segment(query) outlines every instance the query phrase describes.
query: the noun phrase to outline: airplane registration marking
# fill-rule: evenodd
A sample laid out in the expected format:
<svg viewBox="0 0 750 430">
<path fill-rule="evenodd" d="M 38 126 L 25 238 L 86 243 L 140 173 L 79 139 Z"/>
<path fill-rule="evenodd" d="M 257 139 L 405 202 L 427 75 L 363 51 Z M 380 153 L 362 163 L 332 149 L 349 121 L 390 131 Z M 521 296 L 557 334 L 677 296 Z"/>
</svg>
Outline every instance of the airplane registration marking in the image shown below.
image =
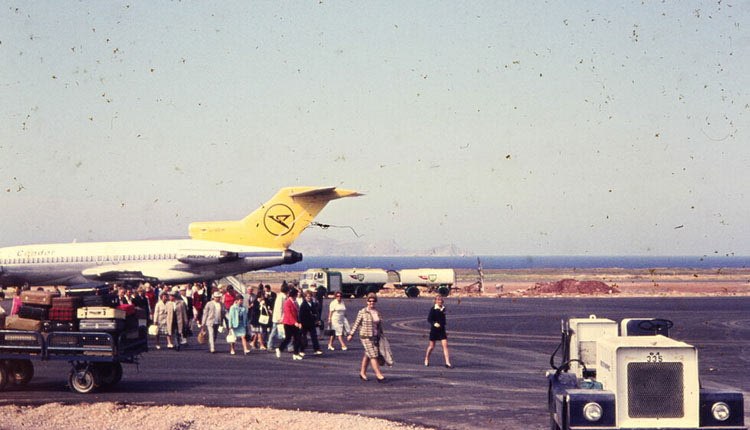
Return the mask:
<svg viewBox="0 0 750 430">
<path fill-rule="evenodd" d="M 295 216 L 291 208 L 284 204 L 279 203 L 272 206 L 266 211 L 264 219 L 264 226 L 269 233 L 275 236 L 282 236 L 290 232 L 295 222 Z"/>
</svg>

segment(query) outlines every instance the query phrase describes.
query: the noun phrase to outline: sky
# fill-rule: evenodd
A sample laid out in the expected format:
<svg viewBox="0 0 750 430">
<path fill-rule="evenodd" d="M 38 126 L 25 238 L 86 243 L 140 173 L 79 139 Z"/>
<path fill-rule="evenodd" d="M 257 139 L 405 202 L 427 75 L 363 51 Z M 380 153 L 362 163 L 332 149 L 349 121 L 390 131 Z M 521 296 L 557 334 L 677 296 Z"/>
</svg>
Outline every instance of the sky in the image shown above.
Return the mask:
<svg viewBox="0 0 750 430">
<path fill-rule="evenodd" d="M 0 245 L 186 237 L 189 222 L 243 218 L 284 186 L 336 186 L 366 193 L 364 197 L 334 201 L 317 217 L 320 222 L 356 229 L 306 230 L 307 237 L 355 242 L 394 241 L 407 250 L 450 244 L 479 255 L 750 255 L 750 201 L 745 193 L 750 181 L 750 4 L 734 1 L 398 1 L 360 2 L 323 0 L 288 2 L 266 1 L 2 2 L 0 25 Z"/>
</svg>

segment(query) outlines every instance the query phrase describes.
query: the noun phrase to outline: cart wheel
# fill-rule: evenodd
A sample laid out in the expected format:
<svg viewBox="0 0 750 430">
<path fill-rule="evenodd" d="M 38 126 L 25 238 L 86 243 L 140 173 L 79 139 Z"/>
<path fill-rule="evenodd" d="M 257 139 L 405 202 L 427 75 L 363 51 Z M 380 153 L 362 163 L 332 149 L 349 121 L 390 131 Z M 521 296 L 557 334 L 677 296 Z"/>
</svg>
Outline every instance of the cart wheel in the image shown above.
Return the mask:
<svg viewBox="0 0 750 430">
<path fill-rule="evenodd" d="M 95 367 L 84 364 L 80 364 L 75 366 L 70 372 L 68 380 L 69 382 L 69 388 L 73 391 L 82 394 L 87 394 L 96 390 L 101 384 L 99 373 Z"/>
<path fill-rule="evenodd" d="M 450 293 L 450 288 L 446 286 L 439 286 L 437 290 L 438 294 L 444 297 L 447 297 Z"/>
<path fill-rule="evenodd" d="M 1 360 L 0 361 L 0 392 L 3 391 L 8 381 L 8 374 L 6 368 L 5 362 Z"/>
<path fill-rule="evenodd" d="M 114 362 L 110 363 L 97 363 L 96 369 L 100 376 L 100 380 L 103 387 L 110 387 L 116 385 L 122 378 L 123 372 L 122 367 L 120 362 Z"/>
<path fill-rule="evenodd" d="M 9 380 L 15 385 L 25 385 L 29 383 L 33 377 L 34 373 L 34 368 L 32 362 L 27 359 L 22 360 L 8 360 L 6 369 Z"/>
</svg>

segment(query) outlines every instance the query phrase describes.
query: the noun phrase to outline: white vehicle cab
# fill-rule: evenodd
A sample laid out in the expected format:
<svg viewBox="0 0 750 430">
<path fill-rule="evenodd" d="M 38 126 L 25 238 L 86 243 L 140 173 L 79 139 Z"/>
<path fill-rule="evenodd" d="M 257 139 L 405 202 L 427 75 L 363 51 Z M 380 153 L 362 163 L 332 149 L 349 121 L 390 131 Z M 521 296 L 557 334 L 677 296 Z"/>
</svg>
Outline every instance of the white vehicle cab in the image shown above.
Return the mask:
<svg viewBox="0 0 750 430">
<path fill-rule="evenodd" d="M 744 422 L 743 393 L 734 391 L 705 389 L 700 386 L 698 366 L 698 355 L 696 347 L 668 337 L 672 322 L 668 320 L 649 318 L 634 318 L 623 320 L 619 326 L 614 320 L 597 318 L 593 315 L 588 318 L 574 318 L 562 322 L 562 342 L 549 361 L 554 370 L 547 372 L 549 387 L 548 396 L 551 430 L 594 429 L 720 429 L 745 430 Z M 555 366 L 555 357 L 560 354 L 561 363 Z"/>
</svg>

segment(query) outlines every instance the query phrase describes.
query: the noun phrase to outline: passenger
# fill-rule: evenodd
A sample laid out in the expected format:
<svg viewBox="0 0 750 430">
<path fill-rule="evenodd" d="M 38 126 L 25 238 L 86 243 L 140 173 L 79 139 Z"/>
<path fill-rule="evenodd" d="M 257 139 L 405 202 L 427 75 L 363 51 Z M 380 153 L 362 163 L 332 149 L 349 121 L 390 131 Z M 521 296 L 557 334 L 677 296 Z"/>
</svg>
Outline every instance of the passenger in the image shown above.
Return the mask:
<svg viewBox="0 0 750 430">
<path fill-rule="evenodd" d="M 133 305 L 145 311 L 149 318 L 150 318 L 148 299 L 145 295 L 145 290 L 143 286 L 139 286 L 137 290 L 137 294 L 133 299 Z"/>
<path fill-rule="evenodd" d="M 346 351 L 348 348 L 344 341 L 344 336 L 350 333 L 351 329 L 350 325 L 346 316 L 346 306 L 342 299 L 342 295 L 341 291 L 336 291 L 334 300 L 329 304 L 329 313 L 327 323 L 330 328 L 334 331 L 334 335 L 331 335 L 328 344 L 328 350 L 334 350 L 333 342 L 335 337 L 337 337 L 342 350 Z"/>
<path fill-rule="evenodd" d="M 202 327 L 203 314 L 204 308 L 207 303 L 208 299 L 207 292 L 203 284 L 198 283 L 196 288 L 193 294 L 193 306 L 195 319 L 197 327 Z"/>
<path fill-rule="evenodd" d="M 127 295 L 127 292 L 124 286 L 118 286 L 116 292 L 117 290 L 117 298 L 115 299 L 116 305 L 124 305 L 133 304 L 130 300 Z"/>
<path fill-rule="evenodd" d="M 228 315 L 229 324 L 228 325 L 229 333 L 234 335 L 237 339 L 241 339 L 245 356 L 249 353 L 248 344 L 246 337 L 247 317 L 247 311 L 243 304 L 243 298 L 241 295 L 237 295 L 233 304 L 230 308 Z M 230 354 L 235 355 L 235 342 L 230 342 Z"/>
<path fill-rule="evenodd" d="M 264 336 L 267 331 L 270 324 L 270 312 L 266 304 L 263 289 L 260 289 L 251 309 L 251 318 L 249 316 L 251 331 L 250 349 L 257 348 L 263 351 L 267 350 L 264 339 Z"/>
<path fill-rule="evenodd" d="M 179 291 L 176 286 L 170 294 L 170 301 L 167 307 L 167 329 L 169 336 L 173 338 L 173 344 L 177 342 L 177 350 L 179 350 L 180 346 L 188 343 L 184 336 L 184 332 L 189 320 L 188 321 L 187 313 L 184 302 L 180 297 Z M 175 345 L 168 345 L 168 348 L 173 348 Z"/>
<path fill-rule="evenodd" d="M 306 348 L 306 339 L 308 334 L 312 342 L 314 353 L 318 355 L 322 354 L 318 340 L 317 329 L 320 324 L 320 319 L 316 304 L 313 300 L 313 291 L 307 290 L 304 295 L 304 300 L 299 310 L 299 321 L 302 327 L 301 337 L 305 340 L 302 344 L 301 348 L 300 355 L 304 356 L 304 351 Z"/>
<path fill-rule="evenodd" d="M 156 291 L 150 283 L 146 282 L 144 285 L 145 291 L 145 296 L 147 297 L 149 306 L 149 313 L 153 321 L 154 310 L 155 312 L 155 306 L 159 298 Z"/>
<path fill-rule="evenodd" d="M 237 295 L 237 294 L 234 290 L 234 288 L 230 285 L 226 287 L 226 291 L 223 298 L 224 302 L 224 306 L 226 310 L 229 310 L 233 304 Z"/>
<path fill-rule="evenodd" d="M 265 293 L 266 303 L 269 308 L 269 309 L 273 309 L 275 305 L 275 300 L 277 296 L 275 292 L 272 291 L 271 286 L 267 284 L 266 286 L 265 284 Z"/>
<path fill-rule="evenodd" d="M 302 360 L 302 356 L 299 354 L 300 350 L 300 331 L 301 325 L 298 320 L 298 306 L 296 300 L 298 293 L 296 289 L 292 288 L 289 292 L 289 296 L 284 303 L 283 317 L 282 322 L 284 327 L 285 337 L 279 348 L 276 349 L 276 356 L 280 358 L 281 350 L 284 350 L 293 340 L 293 360 Z"/>
<path fill-rule="evenodd" d="M 427 319 L 430 324 L 429 342 L 424 361 L 424 365 L 429 367 L 429 357 L 435 346 L 436 341 L 440 341 L 442 345 L 443 353 L 445 361 L 445 368 L 453 369 L 450 359 L 446 330 L 446 316 L 443 296 L 437 295 L 434 301 L 434 306 L 430 308 Z"/>
<path fill-rule="evenodd" d="M 289 290 L 286 283 L 282 283 L 280 291 L 275 300 L 272 312 L 272 324 L 271 331 L 268 337 L 268 349 L 274 349 L 276 342 L 284 339 L 284 327 L 282 323 L 284 304 L 287 298 L 287 294 Z"/>
<path fill-rule="evenodd" d="M 216 353 L 215 342 L 218 332 L 218 327 L 224 323 L 225 311 L 221 303 L 222 294 L 217 291 L 212 294 L 212 300 L 203 307 L 203 313 L 201 323 L 207 331 L 208 337 L 209 349 L 210 353 Z"/>
<path fill-rule="evenodd" d="M 17 286 L 13 287 L 12 288 L 14 292 L 14 293 L 11 311 L 11 315 L 16 315 L 18 311 L 18 309 L 22 306 L 21 295 L 21 287 Z"/>
<path fill-rule="evenodd" d="M 168 348 L 173 348 L 172 340 L 169 332 L 167 323 L 168 313 L 168 307 L 171 306 L 168 302 L 168 294 L 164 291 L 160 296 L 160 300 L 156 303 L 154 311 L 154 324 L 156 324 L 158 328 L 154 343 L 157 350 L 161 349 L 159 342 L 159 335 L 166 335 L 167 345 Z"/>
<path fill-rule="evenodd" d="M 359 329 L 358 333 L 364 349 L 364 355 L 361 363 L 360 378 L 365 381 L 369 380 L 366 373 L 369 364 L 373 365 L 372 366 L 378 382 L 384 382 L 385 378 L 382 374 L 378 363 L 379 349 L 379 342 L 380 338 L 383 334 L 383 321 L 381 313 L 375 307 L 378 298 L 374 292 L 367 295 L 367 303 L 366 307 L 360 310 L 351 331 L 353 332 L 348 335 L 347 340 L 351 341 L 354 332 Z"/>
</svg>

